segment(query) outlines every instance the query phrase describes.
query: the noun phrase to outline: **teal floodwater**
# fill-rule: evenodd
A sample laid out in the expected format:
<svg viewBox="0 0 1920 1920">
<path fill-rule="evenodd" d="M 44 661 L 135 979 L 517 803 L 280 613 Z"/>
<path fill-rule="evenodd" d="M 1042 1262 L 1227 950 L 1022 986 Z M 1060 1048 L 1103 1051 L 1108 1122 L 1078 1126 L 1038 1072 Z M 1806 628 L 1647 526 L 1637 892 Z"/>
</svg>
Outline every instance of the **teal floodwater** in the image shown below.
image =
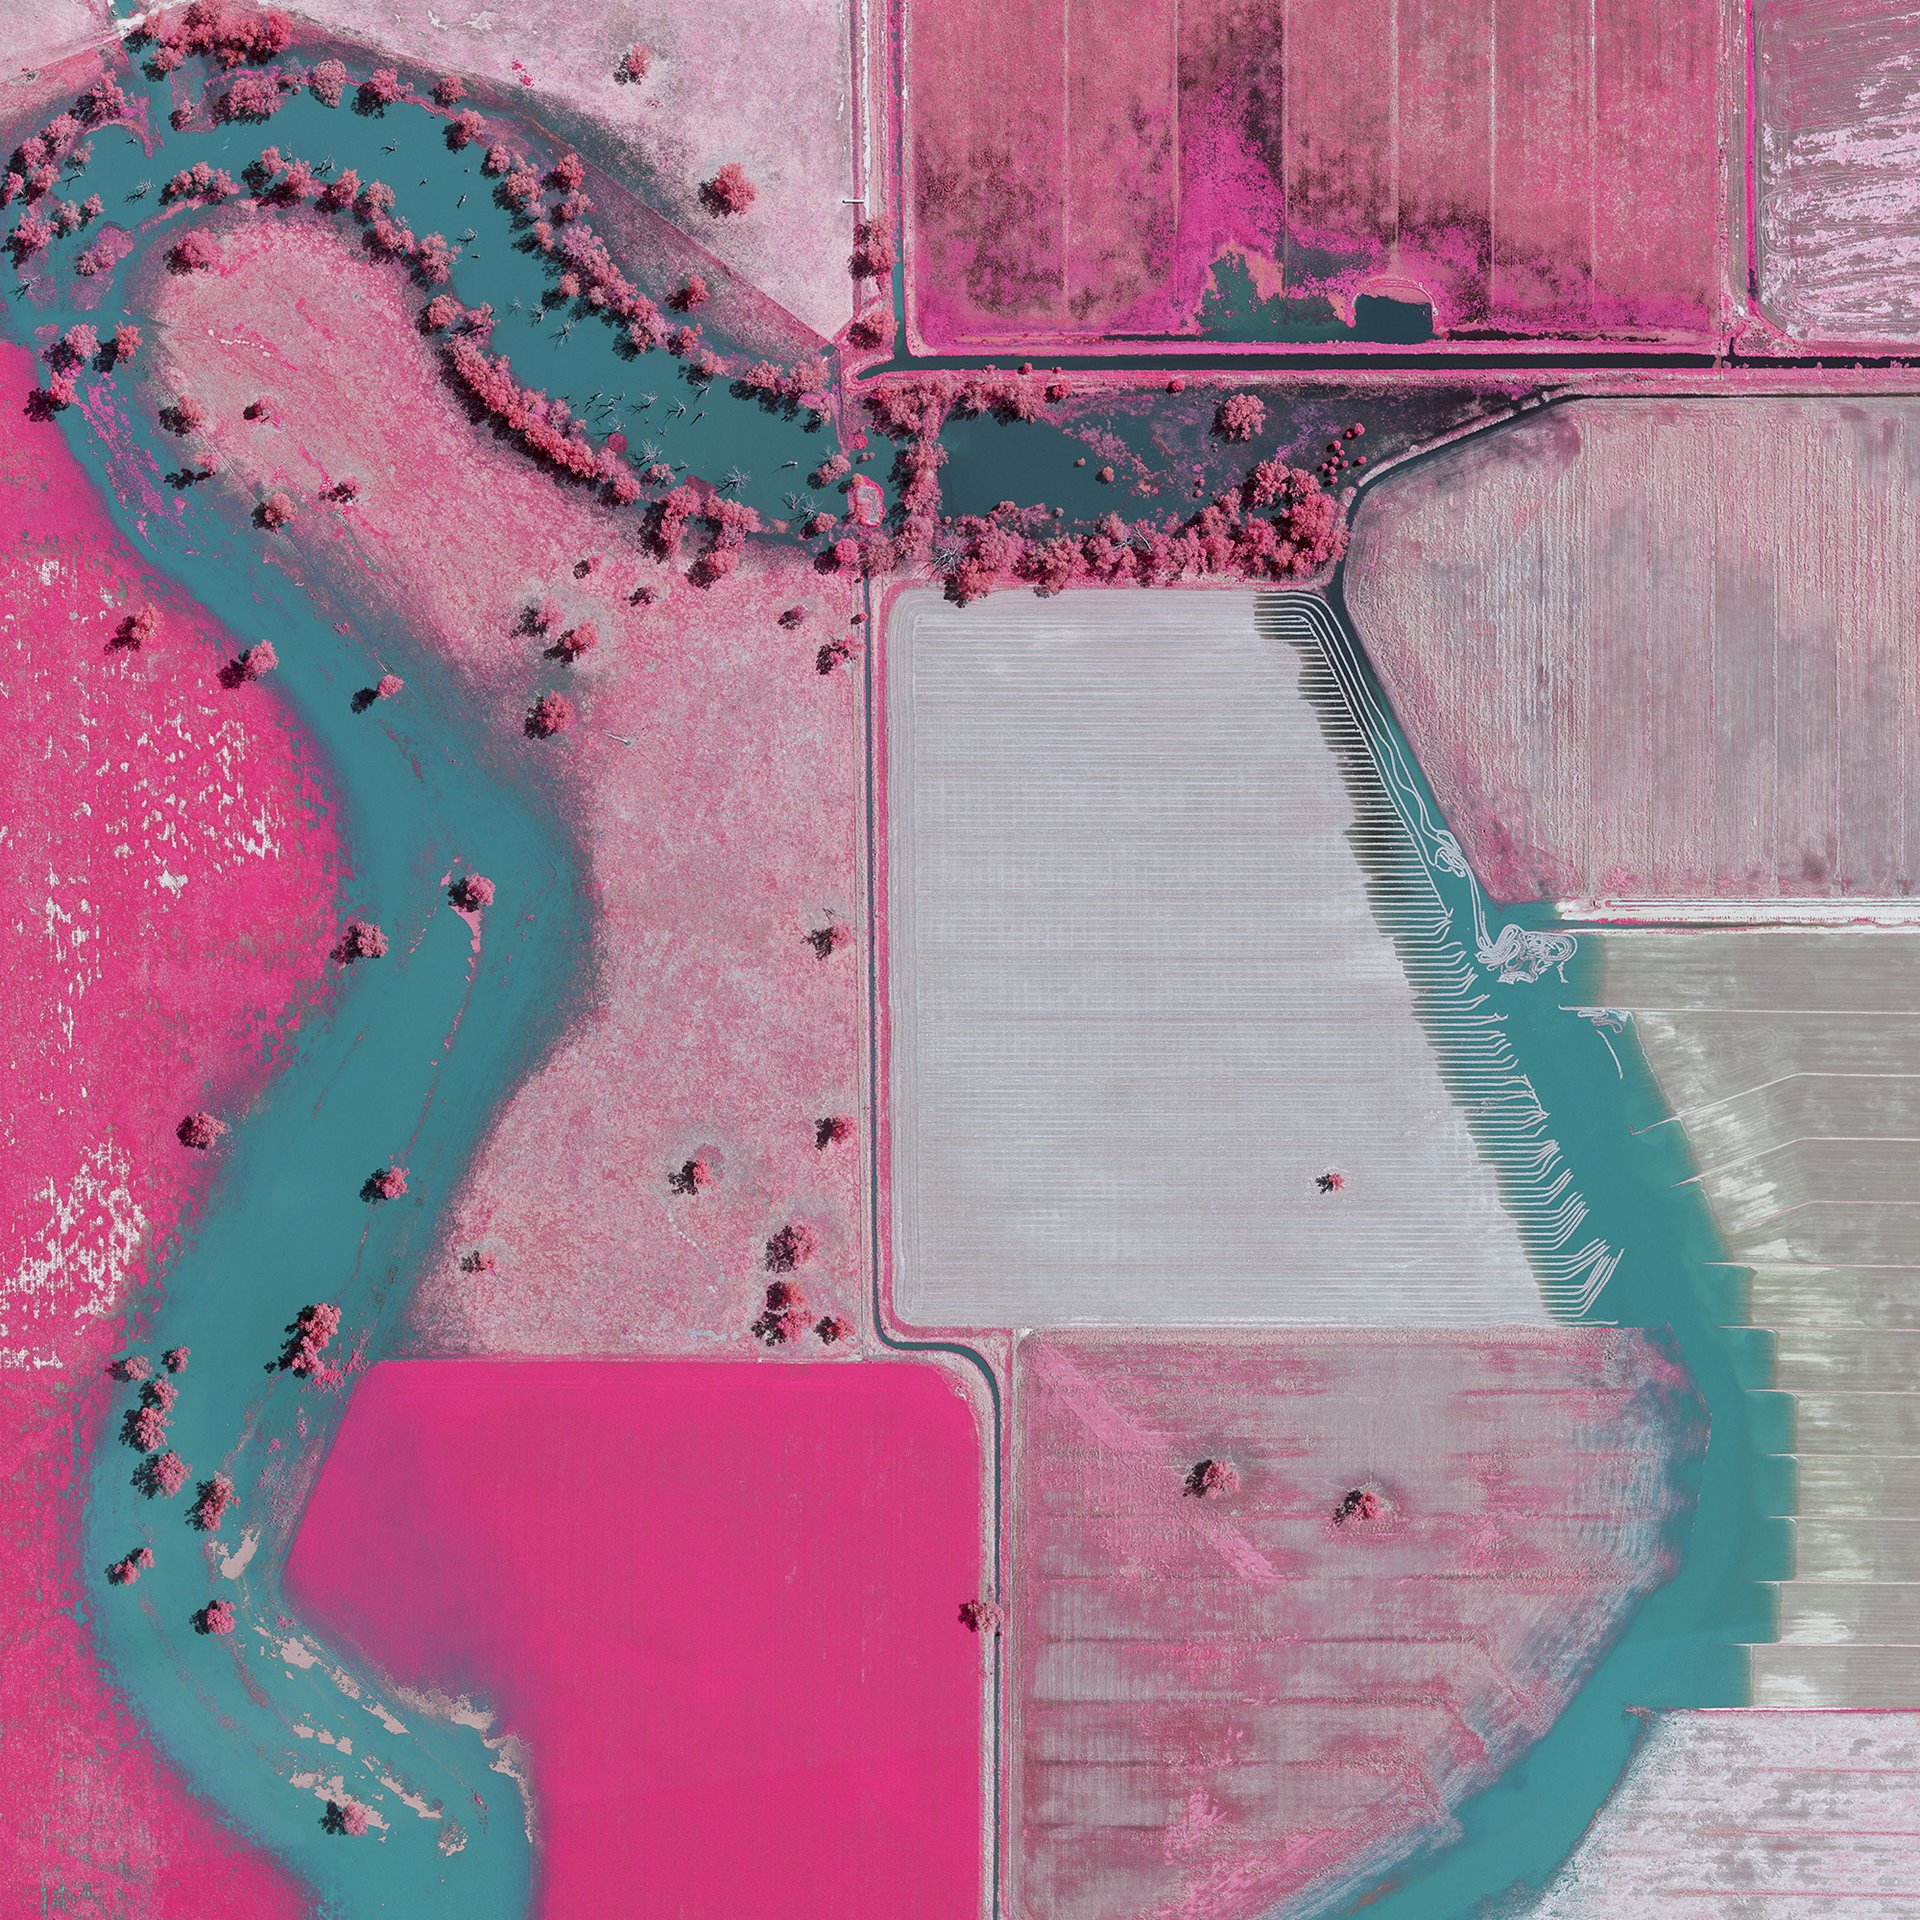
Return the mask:
<svg viewBox="0 0 1920 1920">
<path fill-rule="evenodd" d="M 305 1023 L 273 1088 L 233 1134 L 216 1193 L 144 1308 L 148 1343 L 192 1347 L 171 1436 L 198 1479 L 224 1469 L 241 1494 L 222 1540 L 254 1539 L 239 1630 L 228 1642 L 195 1634 L 190 1617 L 214 1593 L 179 1501 L 149 1501 L 133 1485 L 137 1455 L 108 1435 L 94 1465 L 84 1553 L 101 1580 L 93 1615 L 100 1648 L 134 1705 L 193 1783 L 318 1890 L 328 1914 L 511 1916 L 527 1910 L 534 1870 L 519 1787 L 479 1730 L 408 1706 L 284 1614 L 277 1569 L 341 1401 L 272 1368 L 296 1312 L 311 1300 L 342 1305 L 347 1347 L 376 1358 L 397 1324 L 438 1217 L 499 1103 L 559 1030 L 583 970 L 587 927 L 582 860 L 566 826 L 513 745 L 480 737 L 441 664 L 398 632 L 370 632 L 290 583 L 207 489 L 182 490 L 177 518 L 120 501 L 108 481 L 108 450 L 73 409 L 59 425 L 129 539 L 245 641 L 271 634 L 282 661 L 277 680 L 326 761 L 352 866 L 344 910 L 378 920 L 393 939 L 388 957 L 353 967 L 332 1007 Z M 1683 1148 L 1631 1038 L 1577 1012 L 1593 998 L 1593 956 L 1582 945 L 1559 978 L 1489 988 L 1589 1210 L 1588 1228 L 1623 1254 L 1592 1317 L 1668 1331 L 1711 1415 L 1675 1576 L 1644 1604 L 1559 1723 L 1460 1816 L 1460 1836 L 1352 1902 L 1384 1920 L 1456 1920 L 1536 1885 L 1563 1860 L 1629 1760 L 1638 1708 L 1740 1704 L 1746 1643 L 1771 1632 L 1764 1579 L 1785 1569 L 1785 1426 L 1760 1337 L 1734 1326 L 1739 1304 Z M 113 289 L 192 215 L 158 220 L 158 181 L 201 158 L 237 174 L 263 145 L 388 180 L 409 225 L 465 239 L 452 290 L 500 316 L 494 342 L 525 383 L 565 397 L 596 432 L 625 431 L 636 459 L 691 463 L 773 517 L 812 510 L 802 475 L 834 445 L 826 430 L 713 386 L 700 390 L 665 353 L 623 358 L 610 325 L 550 308 L 544 258 L 526 251 L 479 171 L 479 149 L 450 153 L 438 118 L 406 105 L 369 117 L 296 96 L 266 125 L 166 133 L 171 88 L 128 76 L 161 135 L 150 155 L 122 127 L 96 130 L 84 183 L 140 241 Z M 342 1738 L 391 1782 L 382 1844 L 352 1844 L 324 1831 L 325 1782 L 344 1772 Z M 967 427 L 967 488 L 1033 499 L 1035 436 L 982 422 Z M 30 261 L 31 288 L 8 304 L 9 328 L 121 318 L 113 304 L 68 305 L 87 284 Z M 1373 703 L 1376 752 L 1402 777 L 1408 815 L 1439 816 L 1355 647 L 1344 662 Z M 498 886 L 479 945 L 445 900 L 445 878 L 471 865 Z M 103 1569 L 147 1536 L 170 1546 L 136 1590 L 109 1596 Z M 1435 878 L 1465 939 L 1476 909 L 1470 880 L 1433 861 Z M 391 668 L 407 678 L 407 698 L 356 714 L 350 696 Z M 388 1162 L 408 1167 L 408 1196 L 376 1205 L 360 1185 Z M 166 468 L 181 450 L 136 408 L 127 431 Z M 88 235 L 54 243 L 63 268 Z M 1040 461 L 1077 474 L 1062 444 Z M 1548 929 L 1543 906 L 1507 917 Z M 406 1814 L 399 1791 L 444 1817 Z"/>
</svg>

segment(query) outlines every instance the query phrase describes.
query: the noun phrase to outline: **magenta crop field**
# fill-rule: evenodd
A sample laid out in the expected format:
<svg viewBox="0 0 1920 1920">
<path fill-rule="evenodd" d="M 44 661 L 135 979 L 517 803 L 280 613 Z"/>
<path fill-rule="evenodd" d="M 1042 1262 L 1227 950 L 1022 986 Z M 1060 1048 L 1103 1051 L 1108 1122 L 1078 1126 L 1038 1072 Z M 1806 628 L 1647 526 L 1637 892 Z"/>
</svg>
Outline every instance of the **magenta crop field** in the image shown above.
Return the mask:
<svg viewBox="0 0 1920 1920">
<path fill-rule="evenodd" d="M 979 1888 L 980 1644 L 958 1621 L 980 1581 L 978 1440 L 970 1407 L 940 1374 L 925 1366 L 395 1362 L 366 1376 L 304 1516 L 287 1577 L 297 1602 L 407 1686 L 485 1702 L 523 1747 L 541 1815 L 544 1854 L 534 1910 L 545 1920 L 603 1916 L 610 1887 L 633 1912 L 712 1920 L 775 1912 L 794 1920 L 972 1913 Z"/>
<path fill-rule="evenodd" d="M 1022 0 L 1016 3 L 908 7 L 908 175 L 912 312 L 929 347 L 1192 332 L 1214 266 L 1230 253 L 1243 257 L 1261 294 L 1323 296 L 1346 319 L 1358 292 L 1428 296 L 1437 332 L 1700 338 L 1724 308 L 1721 10 L 1703 0 L 1649 10 L 1624 0 L 1504 0 L 1469 8 L 1432 0 L 1116 0 Z"/>
</svg>

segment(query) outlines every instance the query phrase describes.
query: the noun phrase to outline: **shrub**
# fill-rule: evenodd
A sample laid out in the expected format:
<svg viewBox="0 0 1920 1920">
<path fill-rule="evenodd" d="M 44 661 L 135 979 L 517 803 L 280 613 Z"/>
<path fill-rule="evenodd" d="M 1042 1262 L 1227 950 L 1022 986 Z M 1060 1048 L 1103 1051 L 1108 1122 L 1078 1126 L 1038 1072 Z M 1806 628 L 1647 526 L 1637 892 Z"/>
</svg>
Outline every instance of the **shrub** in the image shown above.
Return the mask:
<svg viewBox="0 0 1920 1920">
<path fill-rule="evenodd" d="M 835 1345 L 852 1338 L 856 1330 L 851 1321 L 839 1316 L 826 1316 L 817 1322 L 814 1329 L 816 1335 L 824 1345 Z"/>
<path fill-rule="evenodd" d="M 813 931 L 807 937 L 817 956 L 824 960 L 849 945 L 852 938 L 852 931 L 845 923 L 835 922 L 827 926 Z"/>
<path fill-rule="evenodd" d="M 341 1802 L 330 1802 L 323 1820 L 324 1829 L 330 1833 L 356 1837 L 365 1835 L 369 1829 L 369 1811 L 359 1802 L 349 1799 Z"/>
<path fill-rule="evenodd" d="M 1357 1521 L 1369 1522 L 1381 1517 L 1384 1505 L 1376 1493 L 1368 1489 L 1357 1488 L 1346 1493 L 1336 1507 L 1332 1516 L 1335 1524 L 1344 1525 Z"/>
<path fill-rule="evenodd" d="M 648 47 L 636 43 L 626 50 L 616 68 L 615 79 L 622 84 L 636 84 L 647 78 L 651 68 L 652 55 Z"/>
<path fill-rule="evenodd" d="M 701 202 L 709 214 L 717 218 L 743 215 L 752 207 L 757 196 L 755 188 L 739 162 L 729 162 L 721 167 L 713 177 L 702 184 L 699 191 Z"/>
<path fill-rule="evenodd" d="M 824 1150 L 831 1145 L 844 1143 L 853 1136 L 856 1127 L 853 1119 L 847 1116 L 832 1116 L 816 1120 L 815 1131 L 816 1148 Z"/>
<path fill-rule="evenodd" d="M 389 673 L 382 676 L 374 689 L 376 698 L 382 700 L 391 700 L 404 690 L 405 683 L 399 676 Z"/>
<path fill-rule="evenodd" d="M 252 71 L 238 74 L 212 104 L 212 117 L 218 122 L 261 121 L 273 116 L 281 103 L 282 96 L 279 75 L 271 71 Z"/>
<path fill-rule="evenodd" d="M 598 645 L 599 638 L 595 624 L 590 621 L 583 621 L 561 634 L 551 651 L 570 664 L 575 663 Z"/>
</svg>

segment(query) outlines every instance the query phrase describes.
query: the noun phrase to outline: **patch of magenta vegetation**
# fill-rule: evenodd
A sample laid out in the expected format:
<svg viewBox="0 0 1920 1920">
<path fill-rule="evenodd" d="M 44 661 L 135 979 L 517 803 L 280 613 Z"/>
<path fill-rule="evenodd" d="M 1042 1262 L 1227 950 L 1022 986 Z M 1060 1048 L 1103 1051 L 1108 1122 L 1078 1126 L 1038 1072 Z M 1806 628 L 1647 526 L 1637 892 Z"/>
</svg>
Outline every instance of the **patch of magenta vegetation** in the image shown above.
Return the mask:
<svg viewBox="0 0 1920 1920">
<path fill-rule="evenodd" d="M 543 1856 L 532 1910 L 543 1920 L 589 1920 L 617 1887 L 622 1910 L 715 1920 L 773 1911 L 796 1920 L 885 1920 L 905 1912 L 969 1914 L 979 1906 L 981 1647 L 957 1611 L 981 1586 L 979 1442 L 970 1405 L 940 1373 L 922 1365 L 765 1366 L 660 1362 L 393 1362 L 366 1375 L 306 1508 L 287 1568 L 287 1591 L 300 1608 L 403 1685 L 485 1713 L 504 1764 L 527 1772 L 539 1811 Z"/>
<path fill-rule="evenodd" d="M 911 198 L 910 262 L 915 327 L 935 351 L 1159 338 L 1381 339 L 1356 302 L 1380 296 L 1429 307 L 1438 330 L 1463 334 L 1705 339 L 1720 320 L 1719 11 L 1696 0 L 1652 19 L 1628 0 L 1603 0 L 1579 20 L 1548 0 L 1524 0 L 1498 19 L 1470 7 L 1403 9 L 1378 0 L 1303 15 L 1234 0 L 1142 0 L 1124 7 L 1002 9 L 978 0 L 908 12 L 903 166 Z M 1223 299 L 1222 267 L 1247 276 L 1254 300 Z M 983 70 L 1009 75 L 1005 85 L 981 85 Z"/>
</svg>

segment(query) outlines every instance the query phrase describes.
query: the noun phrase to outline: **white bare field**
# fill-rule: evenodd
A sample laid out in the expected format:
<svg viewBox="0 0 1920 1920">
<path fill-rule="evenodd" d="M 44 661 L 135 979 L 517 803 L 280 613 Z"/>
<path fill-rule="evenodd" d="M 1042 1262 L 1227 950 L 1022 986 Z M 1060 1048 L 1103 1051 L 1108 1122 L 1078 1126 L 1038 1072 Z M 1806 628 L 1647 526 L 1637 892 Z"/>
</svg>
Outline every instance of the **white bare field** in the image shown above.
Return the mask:
<svg viewBox="0 0 1920 1920">
<path fill-rule="evenodd" d="M 1792 929 L 1609 932 L 1601 936 L 1607 1004 L 1631 1014 L 1643 1048 L 1686 1133 L 1731 1257 L 1752 1270 L 1750 1317 L 1776 1335 L 1776 1385 L 1794 1395 L 1798 1481 L 1794 1579 L 1780 1591 L 1779 1643 L 1751 1650 L 1754 1699 L 1768 1706 L 1920 1708 L 1920 930 Z"/>
<path fill-rule="evenodd" d="M 1920 1903 L 1920 1714 L 1730 1710 L 1656 1714 L 1627 1773 L 1566 1868 L 1529 1912 L 1527 1920 L 1635 1920 L 1684 1915 L 1703 1920 L 1888 1920 Z"/>
<path fill-rule="evenodd" d="M 1743 397 L 1579 400 L 1528 415 L 1387 476 L 1361 507 L 1344 579 L 1348 607 L 1451 825 L 1495 896 L 1683 901 L 1920 893 L 1920 399 Z"/>
<path fill-rule="evenodd" d="M 1352 789 L 1303 686 L 1303 648 L 1262 626 L 1254 593 L 1175 590 L 993 596 L 962 611 L 925 592 L 902 597 L 888 629 L 888 935 L 895 1311 L 920 1325 L 1541 1322 L 1546 1316 L 1522 1243 L 1422 1027 L 1407 972 L 1368 895 Z"/>
</svg>

